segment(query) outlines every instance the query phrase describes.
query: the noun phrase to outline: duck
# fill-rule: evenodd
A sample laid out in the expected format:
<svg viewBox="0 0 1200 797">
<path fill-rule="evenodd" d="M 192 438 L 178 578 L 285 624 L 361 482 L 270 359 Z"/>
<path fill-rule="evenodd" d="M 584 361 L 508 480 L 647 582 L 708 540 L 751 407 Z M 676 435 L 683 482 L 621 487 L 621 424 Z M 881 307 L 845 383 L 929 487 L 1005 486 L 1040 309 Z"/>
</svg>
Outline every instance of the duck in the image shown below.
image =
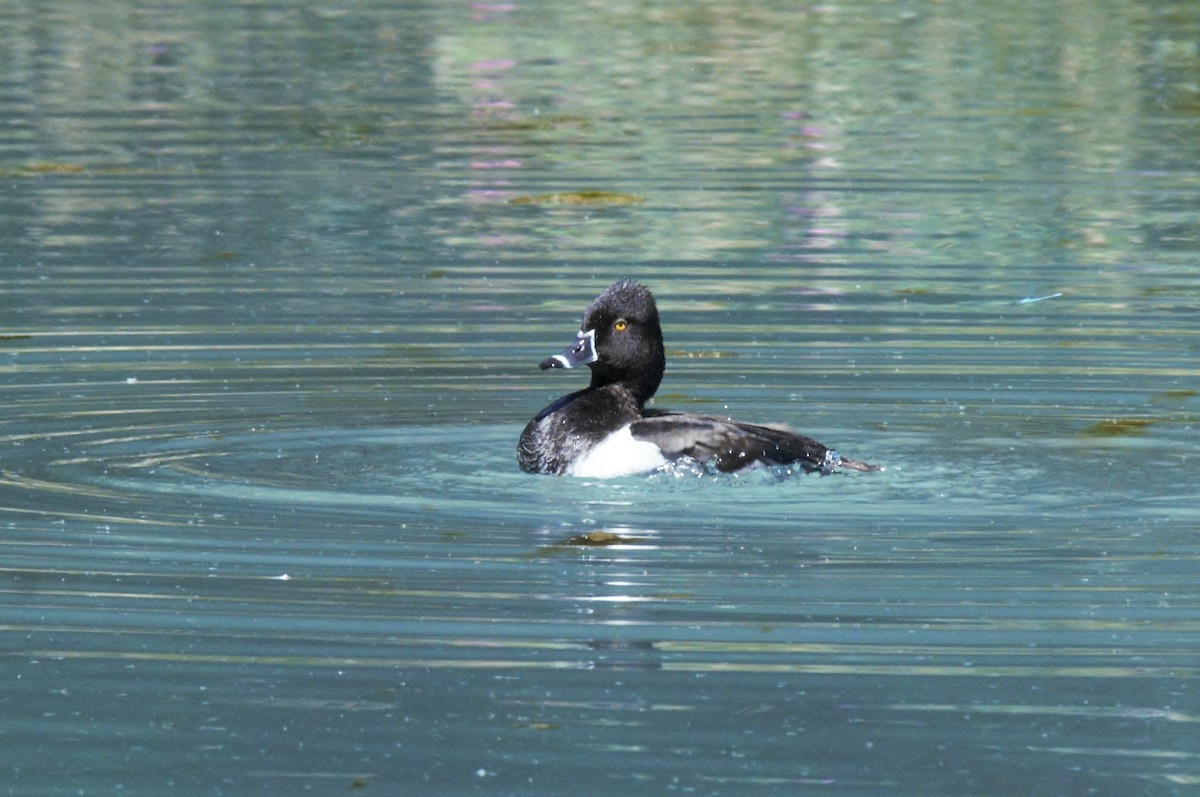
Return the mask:
<svg viewBox="0 0 1200 797">
<path fill-rule="evenodd" d="M 879 471 L 883 468 L 840 455 L 836 450 L 781 425 L 746 423 L 722 417 L 646 407 L 662 382 L 666 361 L 662 330 L 655 300 L 648 287 L 624 278 L 612 284 L 587 306 L 575 339 L 566 349 L 539 362 L 540 370 L 590 368 L 590 384 L 549 404 L 530 420 L 520 436 L 517 448 L 519 468 L 530 473 L 605 479 L 646 473 L 686 458 L 723 473 L 734 473 L 758 466 L 797 466 L 805 472 L 827 474 L 840 470 Z"/>
</svg>

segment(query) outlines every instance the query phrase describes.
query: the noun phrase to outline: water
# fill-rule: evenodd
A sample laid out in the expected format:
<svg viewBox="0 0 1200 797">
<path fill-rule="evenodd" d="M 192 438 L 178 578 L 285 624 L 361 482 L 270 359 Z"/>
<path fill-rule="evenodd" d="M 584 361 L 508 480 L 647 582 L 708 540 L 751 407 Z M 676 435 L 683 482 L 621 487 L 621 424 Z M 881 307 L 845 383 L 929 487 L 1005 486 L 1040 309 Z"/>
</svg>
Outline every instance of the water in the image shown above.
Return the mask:
<svg viewBox="0 0 1200 797">
<path fill-rule="evenodd" d="M 1199 15 L 1193 3 L 939 4 L 603 3 L 273 5 L 267 3 L 0 4 L 0 402 L 1 793 L 17 795 L 311 792 L 578 794 L 1185 794 L 1196 788 L 1200 616 L 1195 505 L 1200 208 Z M 669 363 L 658 405 L 790 424 L 854 457 L 888 466 L 883 474 L 701 476 L 684 471 L 608 481 L 529 477 L 515 468 L 515 441 L 526 419 L 584 377 L 534 366 L 570 341 L 585 303 L 618 276 L 640 278 L 659 296 Z"/>
</svg>

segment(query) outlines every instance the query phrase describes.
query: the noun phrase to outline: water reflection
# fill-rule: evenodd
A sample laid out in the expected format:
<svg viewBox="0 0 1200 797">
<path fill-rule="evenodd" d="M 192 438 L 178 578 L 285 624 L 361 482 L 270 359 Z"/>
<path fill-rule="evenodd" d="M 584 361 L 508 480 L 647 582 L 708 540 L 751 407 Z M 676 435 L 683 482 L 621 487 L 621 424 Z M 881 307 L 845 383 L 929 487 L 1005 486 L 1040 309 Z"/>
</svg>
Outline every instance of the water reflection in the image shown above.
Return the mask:
<svg viewBox="0 0 1200 797">
<path fill-rule="evenodd" d="M 601 5 L 539 2 L 291 8 L 242 3 L 0 5 L 0 180 L 0 395 L 0 611 L 6 644 L 5 783 L 12 794 L 228 792 L 258 787 L 529 792 L 793 791 L 798 785 L 887 794 L 1174 791 L 1200 778 L 1189 747 L 1200 611 L 1195 592 L 1197 202 L 1196 7 L 1187 3 L 795 4 L 699 2 L 672 8 L 620 0 Z M 534 366 L 597 290 L 624 275 L 656 289 L 671 351 L 662 404 L 790 423 L 889 465 L 873 480 L 762 472 L 732 478 L 678 471 L 609 482 L 531 478 L 515 469 L 514 440 L 528 417 L 566 389 Z"/>
</svg>

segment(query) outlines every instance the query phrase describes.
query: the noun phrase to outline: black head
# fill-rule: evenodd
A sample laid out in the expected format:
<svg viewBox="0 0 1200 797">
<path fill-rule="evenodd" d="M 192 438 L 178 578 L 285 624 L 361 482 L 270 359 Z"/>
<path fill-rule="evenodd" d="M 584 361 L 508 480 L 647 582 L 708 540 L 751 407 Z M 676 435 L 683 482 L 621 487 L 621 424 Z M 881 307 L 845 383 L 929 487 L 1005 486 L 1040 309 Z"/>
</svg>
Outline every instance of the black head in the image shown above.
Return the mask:
<svg viewBox="0 0 1200 797">
<path fill-rule="evenodd" d="M 665 363 L 661 328 L 654 298 L 647 288 L 630 280 L 622 280 L 613 284 L 586 308 L 576 342 L 564 352 L 541 362 L 542 369 L 554 367 L 570 368 L 587 363 L 592 371 L 592 388 L 621 382 L 628 387 L 640 405 L 653 395 L 661 381 Z"/>
</svg>

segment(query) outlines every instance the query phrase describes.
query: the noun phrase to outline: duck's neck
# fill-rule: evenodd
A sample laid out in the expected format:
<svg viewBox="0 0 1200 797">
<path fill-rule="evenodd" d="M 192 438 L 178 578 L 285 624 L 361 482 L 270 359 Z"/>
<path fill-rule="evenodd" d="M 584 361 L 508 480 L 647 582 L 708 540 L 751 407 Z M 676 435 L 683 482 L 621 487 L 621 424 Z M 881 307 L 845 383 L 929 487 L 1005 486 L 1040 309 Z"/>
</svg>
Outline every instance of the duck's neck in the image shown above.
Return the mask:
<svg viewBox="0 0 1200 797">
<path fill-rule="evenodd" d="M 665 358 L 660 348 L 652 366 L 634 373 L 623 373 L 607 371 L 593 367 L 590 387 L 594 389 L 610 386 L 618 386 L 633 399 L 640 410 L 655 393 L 660 385 L 665 367 Z"/>
</svg>

